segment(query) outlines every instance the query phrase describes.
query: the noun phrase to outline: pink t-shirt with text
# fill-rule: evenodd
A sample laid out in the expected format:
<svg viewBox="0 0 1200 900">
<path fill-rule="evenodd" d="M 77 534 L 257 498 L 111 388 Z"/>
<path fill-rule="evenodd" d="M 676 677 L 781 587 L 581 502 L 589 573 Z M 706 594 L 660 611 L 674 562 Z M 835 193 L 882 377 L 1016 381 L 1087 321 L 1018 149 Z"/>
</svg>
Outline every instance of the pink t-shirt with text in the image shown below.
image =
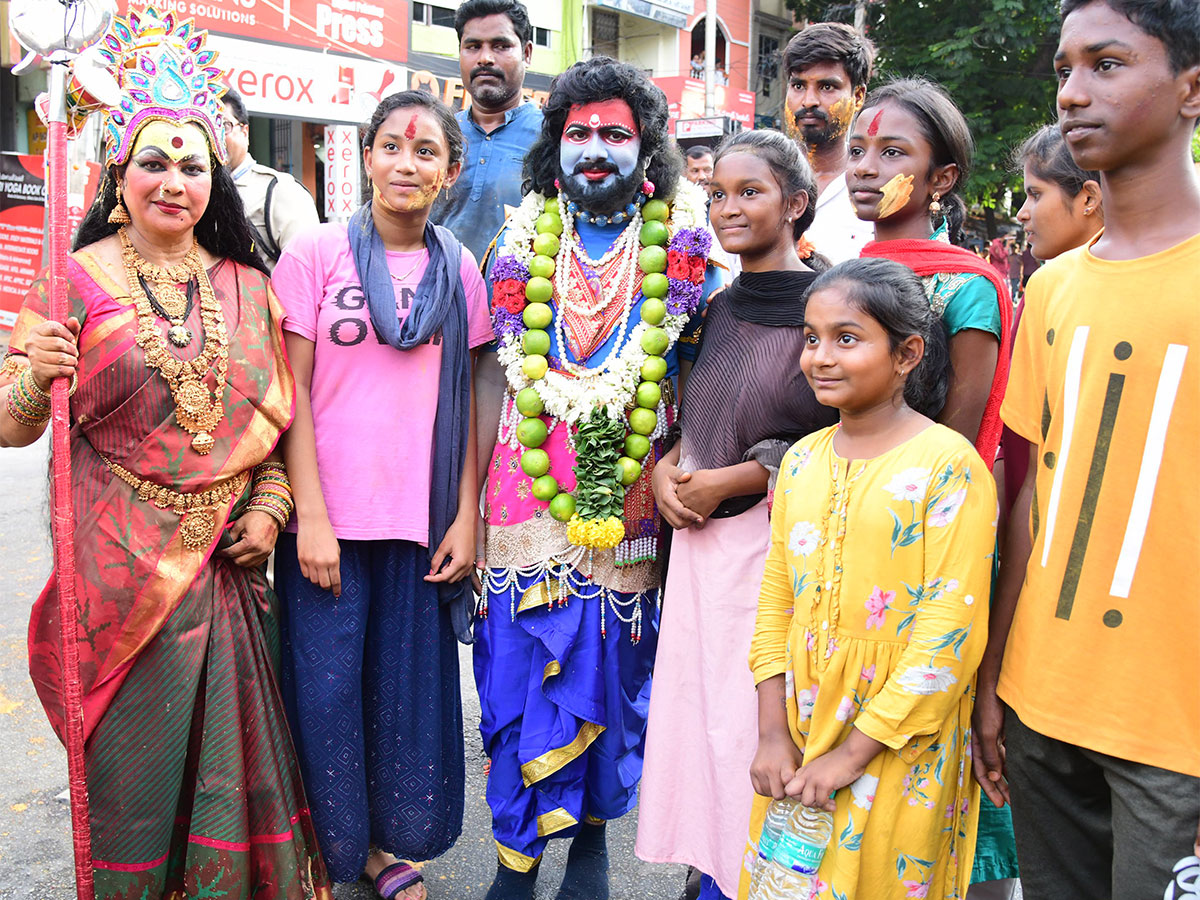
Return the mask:
<svg viewBox="0 0 1200 900">
<path fill-rule="evenodd" d="M 330 521 L 337 538 L 353 540 L 407 540 L 428 545 L 432 442 L 441 364 L 440 333 L 431 342 L 408 351 L 398 351 L 381 340 L 373 328 L 349 246 L 345 225 L 325 224 L 292 239 L 272 275 L 272 285 L 285 309 L 284 330 L 315 342 L 310 390 L 319 477 Z M 473 349 L 493 339 L 486 289 L 472 253 L 463 247 L 461 270 L 467 307 L 468 344 Z M 428 252 L 387 252 L 401 321 L 406 317 L 428 262 Z"/>
</svg>

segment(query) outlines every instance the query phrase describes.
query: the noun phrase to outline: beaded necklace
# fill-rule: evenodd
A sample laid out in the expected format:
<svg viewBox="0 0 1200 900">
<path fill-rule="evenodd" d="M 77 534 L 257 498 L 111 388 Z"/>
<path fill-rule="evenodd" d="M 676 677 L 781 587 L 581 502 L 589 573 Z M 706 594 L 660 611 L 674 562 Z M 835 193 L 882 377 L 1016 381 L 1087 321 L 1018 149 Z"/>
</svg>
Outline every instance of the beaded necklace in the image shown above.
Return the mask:
<svg viewBox="0 0 1200 900">
<path fill-rule="evenodd" d="M 566 370 L 578 375 L 609 369 L 624 346 L 632 308 L 636 299 L 632 288 L 636 279 L 639 253 L 642 248 L 640 237 L 642 222 L 640 207 L 635 211 L 631 220 L 612 247 L 600 260 L 592 261 L 577 236 L 570 216 L 560 216 L 566 211 L 564 197 L 559 194 L 560 218 L 563 225 L 555 271 L 555 298 L 559 302 L 554 317 L 555 338 L 561 363 Z M 617 277 L 611 281 L 614 292 L 628 292 L 623 304 L 616 339 L 602 363 L 593 367 L 580 363 L 572 363 L 567 359 L 564 325 L 567 310 L 582 318 L 592 318 L 601 314 L 615 299 L 601 283 L 593 305 L 580 303 L 582 291 L 572 290 L 571 258 L 573 254 L 597 270 L 614 260 L 618 262 Z"/>
</svg>

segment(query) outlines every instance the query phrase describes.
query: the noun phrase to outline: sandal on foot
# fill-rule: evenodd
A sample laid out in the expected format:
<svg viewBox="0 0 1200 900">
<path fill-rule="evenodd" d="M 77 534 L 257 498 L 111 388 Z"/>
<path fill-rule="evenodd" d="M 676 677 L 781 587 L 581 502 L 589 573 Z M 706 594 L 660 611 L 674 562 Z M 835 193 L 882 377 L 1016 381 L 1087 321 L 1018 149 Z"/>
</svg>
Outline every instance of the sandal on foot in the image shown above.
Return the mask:
<svg viewBox="0 0 1200 900">
<path fill-rule="evenodd" d="M 383 900 L 395 900 L 400 897 L 401 892 L 415 885 L 423 883 L 423 877 L 417 869 L 406 863 L 398 862 L 387 866 L 375 877 L 374 884 L 375 890 Z"/>
</svg>

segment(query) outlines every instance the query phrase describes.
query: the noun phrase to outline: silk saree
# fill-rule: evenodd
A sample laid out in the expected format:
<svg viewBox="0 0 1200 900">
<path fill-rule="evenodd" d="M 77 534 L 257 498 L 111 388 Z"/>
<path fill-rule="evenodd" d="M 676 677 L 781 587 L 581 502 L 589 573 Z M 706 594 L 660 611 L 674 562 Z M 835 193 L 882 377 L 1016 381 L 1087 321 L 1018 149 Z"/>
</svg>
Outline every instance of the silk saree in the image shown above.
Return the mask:
<svg viewBox="0 0 1200 900">
<path fill-rule="evenodd" d="M 71 456 L 77 566 L 78 630 L 96 895 L 110 900 L 196 897 L 329 898 L 329 883 L 316 843 L 279 692 L 277 606 L 263 567 L 241 568 L 219 554 L 231 541 L 226 528 L 246 509 L 251 469 L 269 455 L 293 415 L 294 389 L 279 330 L 280 309 L 262 273 L 224 259 L 208 271 L 228 329 L 229 353 L 223 419 L 212 432 L 216 444 L 208 455 L 198 455 L 175 417 L 175 403 L 164 378 L 145 364 L 133 302 L 86 249 L 69 261 L 69 309 L 81 322 L 78 390 L 71 399 Z M 63 738 L 58 583 L 53 573 L 32 611 L 29 633 L 30 672 L 50 723 Z M 30 289 L 14 329 L 0 384 L 11 383 L 23 365 L 26 336 L 48 315 L 48 278 L 42 277 Z M 148 485 L 189 494 L 215 490 L 216 501 L 191 522 Z M 204 334 L 197 308 L 187 322 L 195 337 L 189 347 L 169 351 L 184 359 L 199 355 Z M 114 472 L 111 463 L 147 483 L 140 491 Z"/>
</svg>

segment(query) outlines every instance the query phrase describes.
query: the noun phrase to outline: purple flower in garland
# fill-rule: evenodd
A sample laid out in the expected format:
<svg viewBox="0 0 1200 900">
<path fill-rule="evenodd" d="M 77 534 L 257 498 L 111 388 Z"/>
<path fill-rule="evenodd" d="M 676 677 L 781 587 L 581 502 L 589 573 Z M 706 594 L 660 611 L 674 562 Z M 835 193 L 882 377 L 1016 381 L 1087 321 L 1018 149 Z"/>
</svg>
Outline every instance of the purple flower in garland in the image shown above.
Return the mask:
<svg viewBox="0 0 1200 900">
<path fill-rule="evenodd" d="M 681 279 L 671 278 L 669 282 L 668 294 L 665 301 L 668 313 L 672 315 L 690 315 L 699 307 L 702 291 L 701 286 L 690 281 Z"/>
<path fill-rule="evenodd" d="M 495 307 L 492 311 L 492 320 L 494 333 L 498 340 L 509 334 L 521 335 L 527 330 L 521 314 L 512 312 L 502 307 Z"/>
<path fill-rule="evenodd" d="M 530 278 L 530 274 L 526 265 L 514 256 L 506 255 L 497 258 L 493 266 L 490 276 L 493 283 L 508 279 L 512 279 L 526 283 Z"/>
<path fill-rule="evenodd" d="M 675 234 L 670 241 L 668 249 L 681 252 L 690 256 L 697 256 L 707 259 L 711 248 L 712 235 L 706 228 L 683 228 Z"/>
</svg>

